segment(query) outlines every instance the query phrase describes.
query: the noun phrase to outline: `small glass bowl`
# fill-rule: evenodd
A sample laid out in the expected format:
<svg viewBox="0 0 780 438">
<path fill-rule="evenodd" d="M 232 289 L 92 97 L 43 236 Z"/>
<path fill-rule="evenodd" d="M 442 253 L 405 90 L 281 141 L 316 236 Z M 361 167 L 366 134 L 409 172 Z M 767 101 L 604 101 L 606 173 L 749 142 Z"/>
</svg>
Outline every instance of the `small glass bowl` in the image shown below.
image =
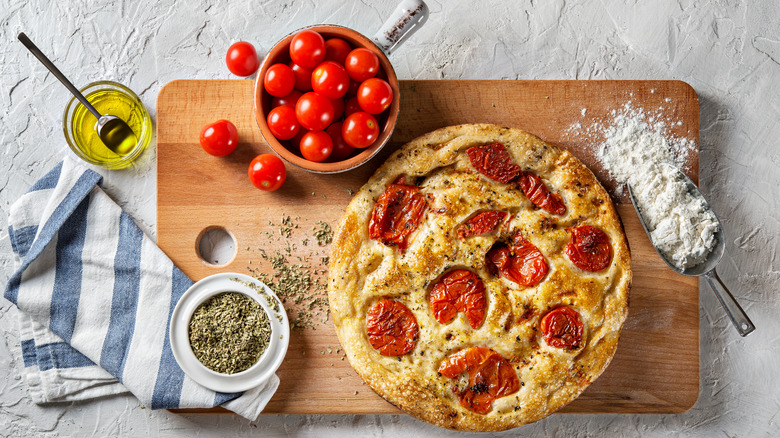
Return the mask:
<svg viewBox="0 0 780 438">
<path fill-rule="evenodd" d="M 228 393 L 245 391 L 263 384 L 274 374 L 281 364 L 286 354 L 289 345 L 290 335 L 289 321 L 281 301 L 266 285 L 247 275 L 236 273 L 218 273 L 205 278 L 197 282 L 186 291 L 179 300 L 171 316 L 169 330 L 169 340 L 174 357 L 185 374 L 204 387 L 215 391 Z M 271 326 L 271 335 L 268 346 L 255 364 L 243 371 L 233 374 L 222 374 L 209 369 L 199 361 L 192 350 L 189 340 L 189 323 L 193 313 L 200 305 L 213 296 L 225 292 L 234 292 L 241 293 L 257 302 L 268 316 Z"/>
<path fill-rule="evenodd" d="M 124 155 L 117 154 L 107 148 L 98 137 L 95 129 L 96 119 L 75 97 L 70 99 L 65 109 L 63 117 L 63 129 L 65 138 L 70 148 L 79 158 L 88 163 L 110 169 L 120 169 L 129 166 L 147 147 L 152 137 L 153 131 L 152 121 L 150 116 L 140 99 L 132 90 L 118 83 L 110 81 L 99 81 L 89 84 L 80 90 L 90 103 L 102 114 L 114 115 L 125 121 L 136 134 L 138 141 L 133 149 L 128 153 Z"/>
</svg>

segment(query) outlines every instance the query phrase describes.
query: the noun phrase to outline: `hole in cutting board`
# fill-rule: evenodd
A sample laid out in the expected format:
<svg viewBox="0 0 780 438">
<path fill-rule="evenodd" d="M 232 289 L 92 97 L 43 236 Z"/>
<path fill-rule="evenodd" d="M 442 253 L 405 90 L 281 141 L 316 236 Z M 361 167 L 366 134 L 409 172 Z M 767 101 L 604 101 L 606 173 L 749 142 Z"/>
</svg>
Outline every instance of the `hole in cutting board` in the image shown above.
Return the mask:
<svg viewBox="0 0 780 438">
<path fill-rule="evenodd" d="M 232 233 L 225 228 L 220 226 L 211 226 L 204 229 L 197 237 L 195 247 L 198 257 L 205 263 L 212 266 L 225 266 L 233 260 L 236 254 L 236 240 Z"/>
</svg>

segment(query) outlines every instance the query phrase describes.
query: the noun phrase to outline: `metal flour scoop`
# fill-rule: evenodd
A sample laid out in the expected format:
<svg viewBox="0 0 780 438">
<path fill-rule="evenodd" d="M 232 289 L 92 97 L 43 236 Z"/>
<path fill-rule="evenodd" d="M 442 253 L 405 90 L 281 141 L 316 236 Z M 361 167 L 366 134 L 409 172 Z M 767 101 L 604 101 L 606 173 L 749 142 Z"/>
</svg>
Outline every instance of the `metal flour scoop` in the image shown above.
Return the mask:
<svg viewBox="0 0 780 438">
<path fill-rule="evenodd" d="M 716 242 L 715 246 L 704 261 L 695 266 L 683 269 L 679 268 L 669 261 L 652 240 L 644 215 L 638 206 L 631 185 L 628 183 L 629 195 L 642 225 L 656 250 L 667 265 L 676 272 L 688 276 L 704 276 L 708 282 L 739 334 L 744 337 L 754 331 L 755 327 L 749 318 L 717 274 L 716 267 L 722 258 L 725 248 L 725 236 L 721 224 L 698 188 L 686 175 L 674 166 L 664 163 L 659 163 L 660 166 L 664 166 L 674 170 L 685 184 L 688 192 L 693 198 L 701 200 L 705 209 L 711 211 L 717 223 L 717 229 L 715 233 Z"/>
</svg>

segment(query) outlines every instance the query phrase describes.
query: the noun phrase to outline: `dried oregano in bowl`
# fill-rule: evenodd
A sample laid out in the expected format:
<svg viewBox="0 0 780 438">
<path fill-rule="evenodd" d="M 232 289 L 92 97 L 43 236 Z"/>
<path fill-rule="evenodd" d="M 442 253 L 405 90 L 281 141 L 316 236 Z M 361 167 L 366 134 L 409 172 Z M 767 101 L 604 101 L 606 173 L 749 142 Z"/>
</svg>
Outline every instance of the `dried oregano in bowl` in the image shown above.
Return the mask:
<svg viewBox="0 0 780 438">
<path fill-rule="evenodd" d="M 271 325 L 267 314 L 257 301 L 239 292 L 224 292 L 211 297 L 197 307 L 190 319 L 188 332 L 190 345 L 195 356 L 206 367 L 216 372 L 224 374 L 234 374 L 246 370 L 256 363 L 268 347 L 271 334 Z"/>
</svg>

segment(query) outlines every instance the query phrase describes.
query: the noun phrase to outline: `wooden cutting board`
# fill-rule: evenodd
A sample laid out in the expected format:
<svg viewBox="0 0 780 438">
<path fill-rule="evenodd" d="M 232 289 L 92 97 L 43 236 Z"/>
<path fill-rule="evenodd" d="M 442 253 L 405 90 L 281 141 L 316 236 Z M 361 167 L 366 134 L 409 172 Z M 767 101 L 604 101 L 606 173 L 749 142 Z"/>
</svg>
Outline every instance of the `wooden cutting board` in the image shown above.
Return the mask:
<svg viewBox="0 0 780 438">
<path fill-rule="evenodd" d="M 157 229 L 159 245 L 193 281 L 218 272 L 245 272 L 260 265 L 259 250 L 280 251 L 289 241 L 268 238 L 279 233 L 280 219 L 289 215 L 304 233 L 320 220 L 336 226 L 351 196 L 392 151 L 404 143 L 431 130 L 452 124 L 486 122 L 521 128 L 570 151 L 588 165 L 612 193 L 615 187 L 594 155 L 602 134 L 581 129 L 611 120 L 611 113 L 630 101 L 632 106 L 660 114 L 673 135 L 699 142 L 698 100 L 694 89 L 680 81 L 401 81 L 401 110 L 396 132 L 381 154 L 359 169 L 336 175 L 310 174 L 288 165 L 287 181 L 280 191 L 268 193 L 253 188 L 247 177 L 248 164 L 256 154 L 270 152 L 258 129 L 252 111 L 253 80 L 181 80 L 168 83 L 159 94 L 157 104 Z M 631 247 L 634 273 L 629 312 L 614 360 L 604 374 L 561 412 L 574 413 L 681 413 L 692 407 L 699 395 L 699 318 L 698 279 L 681 276 L 667 268 L 652 247 L 628 199 L 613 194 Z M 317 414 L 368 414 L 400 412 L 365 386 L 343 357 L 330 320 L 307 329 L 293 331 L 289 351 L 278 373 L 282 383 L 264 413 Z M 231 120 L 238 128 L 240 139 L 238 150 L 226 158 L 209 157 L 199 146 L 199 132 L 204 125 L 221 118 Z M 206 264 L 196 253 L 196 242 L 202 231 L 216 226 L 226 228 L 236 239 L 237 252 L 232 261 L 221 267 Z M 290 259 L 307 256 L 316 261 L 328 250 L 311 243 L 304 247 L 298 239 Z M 693 180 L 698 182 L 698 148 L 689 158 L 686 168 Z M 214 410 L 181 410 L 180 412 L 221 412 Z"/>
</svg>

